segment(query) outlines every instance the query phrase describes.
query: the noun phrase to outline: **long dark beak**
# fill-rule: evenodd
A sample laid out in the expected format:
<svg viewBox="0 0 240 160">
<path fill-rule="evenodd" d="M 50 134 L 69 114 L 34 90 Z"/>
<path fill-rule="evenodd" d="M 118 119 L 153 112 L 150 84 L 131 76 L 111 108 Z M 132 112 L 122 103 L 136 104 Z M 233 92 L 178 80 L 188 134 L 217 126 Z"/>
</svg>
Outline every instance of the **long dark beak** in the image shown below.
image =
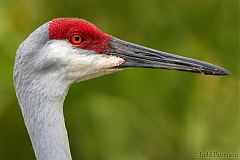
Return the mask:
<svg viewBox="0 0 240 160">
<path fill-rule="evenodd" d="M 230 72 L 222 68 L 215 65 L 211 64 L 201 61 L 172 54 L 152 49 L 131 43 L 118 39 L 113 37 L 110 41 L 111 47 L 110 51 L 110 55 L 112 55 L 120 57 L 126 61 L 120 65 L 116 68 L 130 68 L 134 67 L 141 68 L 157 68 L 173 70 L 178 70 L 182 71 L 200 73 L 208 75 L 226 75 L 230 74 Z"/>
</svg>

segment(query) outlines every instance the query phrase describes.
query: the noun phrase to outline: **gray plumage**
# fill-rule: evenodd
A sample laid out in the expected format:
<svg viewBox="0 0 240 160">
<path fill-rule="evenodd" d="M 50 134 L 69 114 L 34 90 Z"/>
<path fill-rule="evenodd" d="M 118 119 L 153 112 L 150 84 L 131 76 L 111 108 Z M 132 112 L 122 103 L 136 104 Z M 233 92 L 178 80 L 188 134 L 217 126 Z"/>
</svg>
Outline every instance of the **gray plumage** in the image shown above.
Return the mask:
<svg viewBox="0 0 240 160">
<path fill-rule="evenodd" d="M 16 57 L 14 69 L 14 84 L 16 89 L 16 93 L 20 104 L 25 123 L 31 139 L 36 156 L 38 160 L 67 160 L 71 159 L 71 156 L 69 148 L 69 144 L 67 136 L 67 132 L 65 127 L 63 113 L 63 103 L 70 84 L 63 80 L 61 69 L 54 64 L 54 60 L 50 59 L 47 62 L 45 55 L 42 55 L 41 49 L 49 42 L 49 32 L 48 34 L 49 22 L 40 27 L 29 36 L 19 47 Z"/>
</svg>

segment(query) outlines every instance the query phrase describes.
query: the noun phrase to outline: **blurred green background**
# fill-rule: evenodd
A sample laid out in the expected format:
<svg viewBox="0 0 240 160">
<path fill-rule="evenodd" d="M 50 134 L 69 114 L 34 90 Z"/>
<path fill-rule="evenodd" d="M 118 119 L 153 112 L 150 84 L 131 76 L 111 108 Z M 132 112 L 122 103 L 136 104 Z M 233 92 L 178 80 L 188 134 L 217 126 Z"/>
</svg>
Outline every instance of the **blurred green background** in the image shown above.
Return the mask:
<svg viewBox="0 0 240 160">
<path fill-rule="evenodd" d="M 34 30 L 42 24 L 56 17 L 76 17 L 83 18 L 95 24 L 103 31 L 125 40 L 161 50 L 207 61 L 223 67 L 231 71 L 233 75 L 222 77 L 218 77 L 172 71 L 148 69 L 132 69 L 113 74 L 72 85 L 65 102 L 64 112 L 68 131 L 73 160 L 182 160 L 193 159 L 193 152 L 200 152 L 214 151 L 240 153 L 240 112 L 239 71 L 240 67 L 239 48 L 239 0 L 202 0 L 198 1 L 188 0 L 121 0 L 117 1 L 107 0 L 98 1 L 94 0 L 34 0 L 30 1 L 24 0 L 0 0 L 0 127 L 0 160 L 26 160 L 35 159 L 33 151 L 22 117 L 14 91 L 12 76 L 15 54 L 19 44 Z"/>
</svg>

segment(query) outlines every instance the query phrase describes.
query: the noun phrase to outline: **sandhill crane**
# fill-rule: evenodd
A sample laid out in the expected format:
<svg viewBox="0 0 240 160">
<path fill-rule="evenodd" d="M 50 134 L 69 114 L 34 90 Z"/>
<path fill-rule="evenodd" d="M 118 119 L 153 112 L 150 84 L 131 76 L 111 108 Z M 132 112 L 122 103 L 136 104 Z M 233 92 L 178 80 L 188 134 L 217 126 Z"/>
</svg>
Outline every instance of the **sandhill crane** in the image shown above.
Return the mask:
<svg viewBox="0 0 240 160">
<path fill-rule="evenodd" d="M 72 18 L 58 18 L 44 24 L 37 29 L 19 46 L 16 56 L 14 70 L 14 84 L 19 104 L 21 109 L 25 124 L 31 140 L 37 160 L 68 160 L 72 159 L 71 157 L 67 132 L 64 121 L 63 108 L 63 104 L 69 88 L 72 83 L 89 79 L 118 71 L 127 68 L 137 67 L 138 68 L 158 68 L 191 72 L 214 75 L 228 75 L 229 71 L 214 65 L 204 62 L 155 50 L 121 40 L 102 32 L 94 25 L 82 19 Z"/>
</svg>

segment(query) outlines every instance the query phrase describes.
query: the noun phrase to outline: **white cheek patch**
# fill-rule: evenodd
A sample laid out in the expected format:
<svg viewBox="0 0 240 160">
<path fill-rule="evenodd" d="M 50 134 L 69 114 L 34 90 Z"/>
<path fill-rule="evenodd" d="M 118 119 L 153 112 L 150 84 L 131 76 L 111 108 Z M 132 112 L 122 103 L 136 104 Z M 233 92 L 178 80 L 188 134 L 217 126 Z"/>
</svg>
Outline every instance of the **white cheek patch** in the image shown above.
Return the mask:
<svg viewBox="0 0 240 160">
<path fill-rule="evenodd" d="M 87 50 L 76 48 L 75 49 L 72 45 L 65 41 L 57 40 L 52 40 L 41 50 L 40 57 L 40 61 L 38 62 L 41 62 L 41 57 L 45 59 L 45 62 L 52 63 L 54 63 L 56 66 L 65 70 L 66 77 L 70 80 L 76 81 L 89 79 L 107 74 L 118 71 L 120 69 L 110 69 L 112 68 L 119 65 L 123 63 L 124 61 L 123 59 L 119 57 L 102 54 L 99 54 L 94 51 Z"/>
<path fill-rule="evenodd" d="M 99 54 L 82 54 L 72 61 L 71 62 L 69 67 L 68 68 L 68 75 L 70 79 L 78 81 L 81 81 L 97 77 L 107 74 L 109 74 L 118 71 L 118 69 L 110 69 L 112 68 L 119 65 L 125 61 L 121 58 L 115 56 L 111 56 Z"/>
</svg>

